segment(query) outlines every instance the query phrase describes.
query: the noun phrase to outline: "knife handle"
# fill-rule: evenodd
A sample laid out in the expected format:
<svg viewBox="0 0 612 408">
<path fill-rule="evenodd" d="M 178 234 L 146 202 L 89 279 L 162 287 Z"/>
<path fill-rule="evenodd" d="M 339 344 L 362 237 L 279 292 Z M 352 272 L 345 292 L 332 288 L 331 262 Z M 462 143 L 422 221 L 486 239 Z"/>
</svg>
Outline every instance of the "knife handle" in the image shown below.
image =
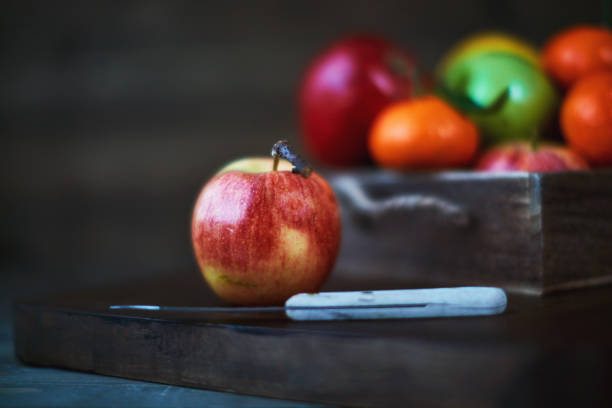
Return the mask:
<svg viewBox="0 0 612 408">
<path fill-rule="evenodd" d="M 505 310 L 507 303 L 507 298 L 505 293 L 502 289 L 493 287 L 459 287 L 453 288 L 418 289 L 341 292 L 324 292 L 313 294 L 299 294 L 292 297 L 285 302 L 286 313 L 289 318 L 302 321 L 311 320 L 342 320 L 375 319 L 429 318 L 438 317 L 492 315 L 501 313 Z"/>
</svg>

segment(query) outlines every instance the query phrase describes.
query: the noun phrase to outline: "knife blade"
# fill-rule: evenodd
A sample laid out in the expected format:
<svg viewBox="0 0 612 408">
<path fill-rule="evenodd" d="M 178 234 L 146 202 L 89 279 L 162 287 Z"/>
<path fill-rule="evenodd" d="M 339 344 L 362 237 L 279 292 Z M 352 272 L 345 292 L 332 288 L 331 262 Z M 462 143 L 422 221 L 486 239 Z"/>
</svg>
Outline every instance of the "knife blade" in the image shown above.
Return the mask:
<svg viewBox="0 0 612 408">
<path fill-rule="evenodd" d="M 458 287 L 452 288 L 412 289 L 363 291 L 304 293 L 294 295 L 286 301 L 284 306 L 243 307 L 187 306 L 140 305 L 110 305 L 109 310 L 131 310 L 206 313 L 284 312 L 288 318 L 298 321 L 388 319 L 425 318 L 463 316 L 492 315 L 502 313 L 507 305 L 507 298 L 503 289 L 492 287 Z"/>
</svg>

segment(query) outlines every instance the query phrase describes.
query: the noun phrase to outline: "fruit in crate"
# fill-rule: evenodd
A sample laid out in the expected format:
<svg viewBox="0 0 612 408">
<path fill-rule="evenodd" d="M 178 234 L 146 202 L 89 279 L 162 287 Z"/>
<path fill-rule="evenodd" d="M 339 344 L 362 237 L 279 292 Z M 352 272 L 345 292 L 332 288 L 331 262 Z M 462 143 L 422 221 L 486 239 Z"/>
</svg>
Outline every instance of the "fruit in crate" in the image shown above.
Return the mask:
<svg viewBox="0 0 612 408">
<path fill-rule="evenodd" d="M 303 140 L 311 155 L 322 163 L 339 166 L 361 165 L 368 162 L 367 139 L 369 129 L 374 118 L 385 106 L 395 100 L 409 98 L 413 95 L 416 85 L 417 72 L 413 58 L 406 52 L 383 38 L 368 36 L 355 36 L 343 39 L 334 44 L 315 59 L 305 73 L 299 91 L 299 113 Z"/>
<path fill-rule="evenodd" d="M 612 165 L 612 71 L 591 74 L 578 81 L 570 90 L 562 106 L 561 113 L 561 125 L 564 135 L 570 146 L 578 152 L 592 164 L 600 166 L 607 165 Z"/>
<path fill-rule="evenodd" d="M 558 104 L 558 99 L 554 86 L 539 67 L 522 58 L 507 53 L 491 52 L 460 60 L 448 67 L 439 81 L 438 87 L 442 95 L 477 124 L 480 129 L 484 145 L 488 145 L 517 140 L 531 140 L 544 134 L 550 124 Z"/>
<path fill-rule="evenodd" d="M 469 59 L 482 54 L 494 52 L 498 52 L 517 56 L 535 65 L 539 65 L 539 54 L 536 48 L 527 42 L 515 36 L 501 32 L 483 32 L 468 37 L 457 44 L 443 57 L 437 68 L 438 75 L 443 75 L 448 68 L 461 60 Z"/>
<path fill-rule="evenodd" d="M 587 170 L 589 167 L 585 160 L 572 150 L 564 146 L 549 144 L 542 144 L 535 147 L 531 144 L 527 142 L 515 142 L 491 148 L 485 152 L 476 165 L 476 170 L 497 172 L 510 171 L 543 172 L 578 170 Z"/>
<path fill-rule="evenodd" d="M 384 167 L 399 169 L 436 169 L 468 165 L 475 156 L 479 141 L 478 132 L 474 124 L 446 102 L 435 96 L 427 96 L 408 101 L 400 102 L 391 105 L 381 112 L 375 121 L 370 132 L 369 143 L 370 152 L 375 162 Z"/>
<path fill-rule="evenodd" d="M 568 87 L 581 78 L 589 74 L 604 70 L 612 70 L 612 32 L 607 28 L 589 25 L 583 25 L 567 29 L 552 37 L 545 46 L 542 53 L 542 62 L 547 72 L 562 86 Z"/>
<path fill-rule="evenodd" d="M 292 160 L 295 166 L 293 171 L 290 162 L 278 160 L 278 168 L 274 169 L 276 158 L 247 158 L 230 163 L 207 182 L 200 193 L 193 211 L 192 224 L 192 240 L 196 258 L 205 279 L 217 295 L 230 303 L 250 305 L 265 304 L 279 304 L 296 293 L 317 291 L 327 278 L 334 264 L 338 252 L 341 233 L 339 210 L 333 191 L 325 180 L 296 156 L 291 155 L 286 143 L 278 142 L 273 151 Z"/>
</svg>

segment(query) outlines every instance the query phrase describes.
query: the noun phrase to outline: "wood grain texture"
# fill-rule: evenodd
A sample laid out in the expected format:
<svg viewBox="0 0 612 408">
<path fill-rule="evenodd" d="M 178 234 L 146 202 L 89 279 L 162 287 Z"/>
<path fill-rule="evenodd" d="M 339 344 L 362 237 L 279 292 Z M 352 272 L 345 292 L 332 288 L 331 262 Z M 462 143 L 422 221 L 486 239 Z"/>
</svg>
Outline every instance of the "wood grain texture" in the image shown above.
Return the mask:
<svg viewBox="0 0 612 408">
<path fill-rule="evenodd" d="M 561 177 L 550 174 L 539 174 L 539 189 L 542 215 L 543 265 L 544 290 L 567 289 L 600 284 L 612 281 L 612 172 L 584 173 L 566 173 Z"/>
<path fill-rule="evenodd" d="M 58 369 L 25 366 L 15 358 L 12 337 L 9 330 L 9 323 L 0 318 L 0 407 L 39 408 L 60 407 L 64 408 L 77 407 L 99 408 L 118 407 L 140 408 L 193 407 L 289 408 L 323 408 L 323 405 L 284 401 L 267 398 L 251 397 L 207 390 L 181 387 L 71 371 Z"/>
<path fill-rule="evenodd" d="M 247 318 L 241 316 L 138 312 L 134 313 L 110 313 L 104 306 L 122 299 L 134 303 L 212 305 L 219 304 L 195 273 L 116 289 L 111 288 L 63 295 L 58 298 L 18 303 L 14 310 L 16 353 L 23 362 L 163 383 L 288 399 L 356 406 L 535 406 L 541 403 L 586 406 L 604 406 L 612 397 L 608 384 L 612 377 L 612 332 L 608 323 L 612 317 L 612 286 L 541 298 L 514 295 L 509 297 L 509 307 L 502 316 L 392 321 L 314 322 L 294 322 L 276 315 Z M 350 288 L 351 283 L 334 279 L 326 289 Z"/>
<path fill-rule="evenodd" d="M 387 200 L 402 194 L 416 194 L 442 199 L 463 209 L 469 216 L 468 226 L 458 226 L 425 209 L 390 213 L 381 218 L 363 220 L 354 210 L 350 198 L 342 200 L 344 237 L 337 273 L 368 282 L 382 279 L 396 287 L 411 285 L 413 281 L 461 285 L 494 285 L 522 293 L 543 294 L 557 290 L 601 284 L 612 280 L 612 194 L 612 173 L 607 171 L 576 173 L 513 173 L 492 174 L 469 172 L 449 172 L 404 174 L 374 170 L 330 175 L 333 184 L 343 177 L 349 177 L 359 182 L 366 193 L 376 200 Z"/>
</svg>

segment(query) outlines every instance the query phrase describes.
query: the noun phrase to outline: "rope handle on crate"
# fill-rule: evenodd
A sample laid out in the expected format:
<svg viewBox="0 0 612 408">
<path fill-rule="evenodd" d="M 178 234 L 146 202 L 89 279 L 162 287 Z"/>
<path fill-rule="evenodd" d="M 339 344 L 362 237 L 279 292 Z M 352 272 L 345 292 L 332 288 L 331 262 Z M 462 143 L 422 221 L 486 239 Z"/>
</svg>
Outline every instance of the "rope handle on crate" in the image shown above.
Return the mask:
<svg viewBox="0 0 612 408">
<path fill-rule="evenodd" d="M 371 222 L 393 213 L 429 212 L 438 221 L 446 222 L 459 227 L 466 227 L 470 222 L 470 218 L 465 208 L 458 204 L 436 196 L 417 193 L 401 194 L 382 199 L 374 199 L 367 194 L 363 187 L 353 176 L 338 176 L 331 180 L 332 186 L 339 197 L 349 208 L 354 214 Z"/>
</svg>

